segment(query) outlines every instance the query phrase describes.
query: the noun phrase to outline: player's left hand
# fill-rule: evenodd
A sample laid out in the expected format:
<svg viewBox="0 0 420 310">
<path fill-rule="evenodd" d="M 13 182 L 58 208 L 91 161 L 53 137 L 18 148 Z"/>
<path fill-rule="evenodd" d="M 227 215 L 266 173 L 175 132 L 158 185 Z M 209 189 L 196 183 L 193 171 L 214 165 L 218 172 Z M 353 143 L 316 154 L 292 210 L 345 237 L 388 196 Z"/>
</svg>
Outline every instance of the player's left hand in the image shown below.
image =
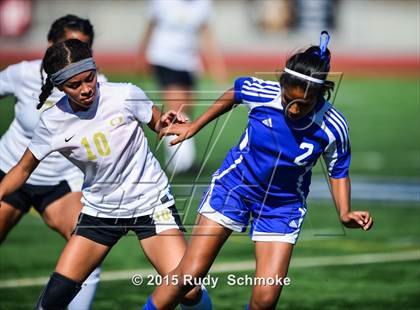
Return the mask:
<svg viewBox="0 0 420 310">
<path fill-rule="evenodd" d="M 364 211 L 353 211 L 345 214 L 340 217 L 341 221 L 345 227 L 350 228 L 361 228 L 366 231 L 372 228 L 373 224 L 373 219 L 369 213 L 370 212 Z"/>
<path fill-rule="evenodd" d="M 189 120 L 188 119 L 183 113 L 174 111 L 175 110 L 171 110 L 161 115 L 159 129 L 167 127 L 172 124 L 180 123 L 181 124 L 185 123 Z"/>
</svg>

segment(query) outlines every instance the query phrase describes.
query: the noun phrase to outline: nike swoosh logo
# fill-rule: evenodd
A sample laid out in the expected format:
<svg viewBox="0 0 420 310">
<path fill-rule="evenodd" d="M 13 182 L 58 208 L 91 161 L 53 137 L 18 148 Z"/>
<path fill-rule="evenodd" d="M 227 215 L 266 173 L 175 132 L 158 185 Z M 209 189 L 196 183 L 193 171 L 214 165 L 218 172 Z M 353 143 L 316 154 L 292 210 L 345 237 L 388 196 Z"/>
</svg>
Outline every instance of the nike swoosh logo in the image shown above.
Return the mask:
<svg viewBox="0 0 420 310">
<path fill-rule="evenodd" d="M 74 135 L 69 138 L 65 138 L 65 142 L 69 142 L 75 135 Z"/>
</svg>

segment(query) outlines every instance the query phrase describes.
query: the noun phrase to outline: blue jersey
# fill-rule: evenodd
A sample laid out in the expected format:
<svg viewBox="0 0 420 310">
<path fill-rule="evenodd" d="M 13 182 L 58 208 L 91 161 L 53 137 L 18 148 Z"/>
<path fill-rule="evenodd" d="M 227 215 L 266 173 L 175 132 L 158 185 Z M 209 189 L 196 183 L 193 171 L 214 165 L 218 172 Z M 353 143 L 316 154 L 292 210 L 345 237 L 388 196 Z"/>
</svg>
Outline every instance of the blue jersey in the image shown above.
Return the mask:
<svg viewBox="0 0 420 310">
<path fill-rule="evenodd" d="M 343 116 L 333 107 L 331 103 L 323 99 L 318 102 L 313 112 L 298 121 L 293 121 L 285 116 L 283 107 L 281 103 L 281 89 L 278 82 L 266 81 L 252 77 L 238 78 L 235 82 L 235 98 L 238 103 L 246 105 L 249 109 L 249 119 L 247 128 L 238 144 L 230 150 L 221 166 L 214 175 L 211 187 L 220 186 L 229 191 L 233 191 L 241 198 L 251 203 L 253 211 L 268 215 L 275 209 L 282 206 L 305 206 L 311 180 L 311 170 L 322 154 L 327 167 L 329 176 L 333 178 L 342 178 L 348 175 L 350 160 L 350 145 L 348 135 L 348 125 Z"/>
</svg>

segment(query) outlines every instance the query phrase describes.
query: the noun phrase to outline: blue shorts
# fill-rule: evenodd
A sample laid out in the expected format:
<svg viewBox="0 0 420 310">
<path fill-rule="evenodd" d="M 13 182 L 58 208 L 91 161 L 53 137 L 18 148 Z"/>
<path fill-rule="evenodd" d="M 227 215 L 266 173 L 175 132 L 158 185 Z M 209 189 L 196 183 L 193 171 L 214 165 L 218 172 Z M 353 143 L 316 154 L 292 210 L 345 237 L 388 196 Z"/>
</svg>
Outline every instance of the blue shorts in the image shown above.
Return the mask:
<svg viewBox="0 0 420 310">
<path fill-rule="evenodd" d="M 274 241 L 285 242 L 295 244 L 299 235 L 300 229 L 306 213 L 306 205 L 283 205 L 275 207 L 264 205 L 261 201 L 257 201 L 251 197 L 240 194 L 238 189 L 228 189 L 213 179 L 212 183 L 203 197 L 198 212 L 202 215 L 231 230 L 244 233 L 251 219 L 251 225 L 250 234 L 253 241 Z"/>
</svg>

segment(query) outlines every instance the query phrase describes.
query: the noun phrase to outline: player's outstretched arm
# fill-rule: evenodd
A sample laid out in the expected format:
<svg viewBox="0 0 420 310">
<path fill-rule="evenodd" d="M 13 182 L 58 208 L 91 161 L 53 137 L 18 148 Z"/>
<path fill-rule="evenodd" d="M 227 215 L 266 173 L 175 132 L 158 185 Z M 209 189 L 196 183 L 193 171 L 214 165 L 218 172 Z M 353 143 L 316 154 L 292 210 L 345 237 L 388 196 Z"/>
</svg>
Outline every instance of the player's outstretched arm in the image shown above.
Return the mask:
<svg viewBox="0 0 420 310">
<path fill-rule="evenodd" d="M 3 197 L 9 194 L 14 192 L 22 186 L 27 180 L 36 167 L 38 166 L 39 162 L 28 148 L 20 160 L 5 176 L 0 184 L 0 202 Z"/>
<path fill-rule="evenodd" d="M 366 231 L 372 227 L 373 223 L 373 219 L 368 211 L 351 211 L 350 202 L 350 193 L 351 189 L 350 182 L 350 178 L 346 177 L 337 179 L 330 177 L 330 182 L 334 201 L 339 212 L 340 219 L 344 226 L 348 228 L 361 228 Z"/>
<path fill-rule="evenodd" d="M 159 136 L 160 138 L 167 135 L 177 135 L 178 137 L 171 141 L 170 144 L 174 145 L 183 141 L 193 136 L 198 132 L 206 125 L 221 115 L 231 110 L 234 106 L 238 104 L 235 99 L 235 92 L 233 88 L 232 88 L 227 91 L 218 99 L 210 107 L 210 108 L 199 117 L 191 123 L 181 124 L 174 124 L 165 128 L 160 131 Z"/>
</svg>

